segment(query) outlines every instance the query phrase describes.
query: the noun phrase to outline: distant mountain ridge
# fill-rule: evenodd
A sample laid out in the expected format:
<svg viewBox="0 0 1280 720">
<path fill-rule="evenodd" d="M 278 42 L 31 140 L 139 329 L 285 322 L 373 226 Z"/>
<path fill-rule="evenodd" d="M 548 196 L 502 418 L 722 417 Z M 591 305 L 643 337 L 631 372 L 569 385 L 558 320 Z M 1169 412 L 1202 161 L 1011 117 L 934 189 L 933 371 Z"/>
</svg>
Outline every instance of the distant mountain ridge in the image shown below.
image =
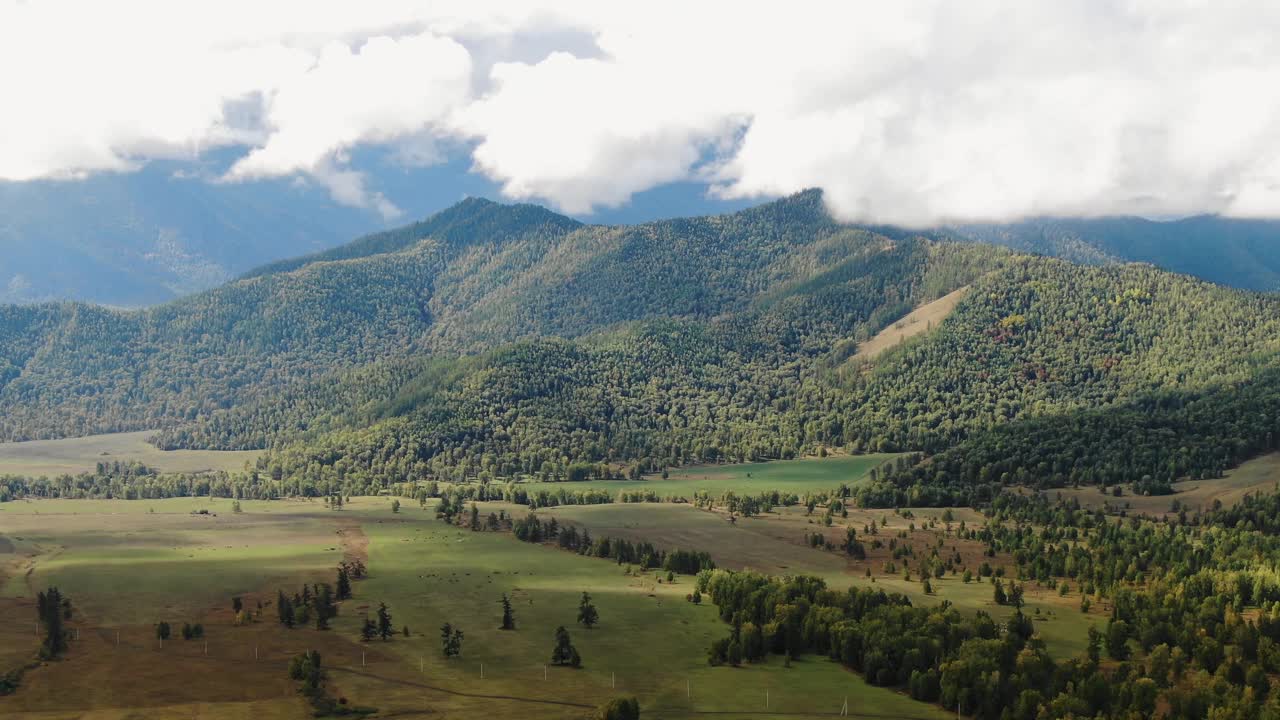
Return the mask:
<svg viewBox="0 0 1280 720">
<path fill-rule="evenodd" d="M 371 222 L 364 212 L 333 205 L 323 190 L 284 183 L 213 184 L 203 179 L 175 179 L 173 164 L 155 163 L 136 173 L 94 175 L 82 180 L 0 183 L 0 303 L 31 303 L 71 299 L 123 307 L 156 305 L 221 284 L 252 267 L 286 255 L 297 255 L 328 247 L 352 237 Z"/>
<path fill-rule="evenodd" d="M 213 287 L 234 278 L 297 268 L 299 264 L 401 250 L 444 219 L 428 214 L 465 196 L 497 195 L 498 188 L 468 172 L 465 163 L 418 169 L 395 168 L 377 156 L 361 158 L 358 166 L 393 193 L 407 214 L 427 219 L 384 231 L 385 222 L 367 210 L 336 205 L 322 188 L 285 179 L 242 184 L 213 182 L 233 156 L 216 155 L 195 162 L 155 161 L 133 172 L 96 174 L 82 180 L 0 183 L 0 303 L 34 303 L 64 300 L 92 302 L 117 307 L 150 307 Z M 890 238 L 925 237 L 987 242 L 1081 262 L 1140 261 L 1234 287 L 1259 290 L 1280 290 L 1280 222 L 1200 216 L 1166 223 L 1126 217 L 1094 219 L 1034 219 L 1012 223 L 942 227 L 923 232 L 871 225 L 865 228 Z M 735 203 L 707 198 L 705 188 L 692 183 L 677 183 L 637 195 L 632 206 L 604 211 L 588 220 L 603 224 L 613 217 L 630 226 L 638 219 L 703 212 Z M 578 222 L 530 204 L 528 213 L 542 213 L 548 222 Z"/>
<path fill-rule="evenodd" d="M 1280 221 L 1237 219 L 1203 215 L 1170 221 L 1155 221 L 1134 217 L 1087 219 L 1035 219 L 1008 224 L 954 226 L 943 230 L 964 239 L 1002 245 L 1016 250 L 1060 257 L 1076 262 L 1095 264 L 1110 262 L 1141 262 L 1229 286 L 1262 291 L 1280 291 Z"/>
</svg>

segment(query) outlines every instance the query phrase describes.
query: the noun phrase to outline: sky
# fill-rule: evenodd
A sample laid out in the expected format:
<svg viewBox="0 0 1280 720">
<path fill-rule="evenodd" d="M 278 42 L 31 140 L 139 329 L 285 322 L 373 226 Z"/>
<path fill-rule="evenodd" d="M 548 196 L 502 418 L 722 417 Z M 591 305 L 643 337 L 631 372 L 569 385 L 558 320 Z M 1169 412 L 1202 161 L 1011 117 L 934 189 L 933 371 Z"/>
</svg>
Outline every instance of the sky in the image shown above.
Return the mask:
<svg viewBox="0 0 1280 720">
<path fill-rule="evenodd" d="M 509 200 L 538 202 L 581 217 L 613 215 L 691 187 L 713 202 L 733 205 L 819 186 L 831 211 L 842 220 L 916 226 L 1054 216 L 1223 214 L 1238 217 L 1280 217 L 1280 3 L 1216 1 L 896 2 L 492 2 L 140 1 L 0 0 L 0 180 L 19 182 L 135 172 L 154 160 L 197 160 L 213 152 L 232 153 L 232 161 L 201 180 L 217 184 L 288 178 L 322 187 L 337 204 L 368 209 L 390 222 L 406 213 L 385 180 L 352 160 L 370 151 L 407 170 L 449 166 Z"/>
</svg>

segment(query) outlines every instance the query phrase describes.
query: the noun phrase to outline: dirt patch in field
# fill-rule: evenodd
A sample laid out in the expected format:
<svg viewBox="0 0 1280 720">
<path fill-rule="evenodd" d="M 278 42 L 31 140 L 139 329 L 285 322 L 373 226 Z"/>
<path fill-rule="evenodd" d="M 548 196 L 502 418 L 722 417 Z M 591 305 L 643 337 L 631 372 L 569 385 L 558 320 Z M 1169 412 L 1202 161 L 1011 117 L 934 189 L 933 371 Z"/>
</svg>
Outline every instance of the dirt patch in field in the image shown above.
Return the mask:
<svg viewBox="0 0 1280 720">
<path fill-rule="evenodd" d="M 340 523 L 336 533 L 340 539 L 340 544 L 343 554 L 343 561 L 349 563 L 357 561 L 368 566 L 368 552 L 369 540 L 358 522 L 353 520 L 349 521 L 344 520 Z"/>
</svg>

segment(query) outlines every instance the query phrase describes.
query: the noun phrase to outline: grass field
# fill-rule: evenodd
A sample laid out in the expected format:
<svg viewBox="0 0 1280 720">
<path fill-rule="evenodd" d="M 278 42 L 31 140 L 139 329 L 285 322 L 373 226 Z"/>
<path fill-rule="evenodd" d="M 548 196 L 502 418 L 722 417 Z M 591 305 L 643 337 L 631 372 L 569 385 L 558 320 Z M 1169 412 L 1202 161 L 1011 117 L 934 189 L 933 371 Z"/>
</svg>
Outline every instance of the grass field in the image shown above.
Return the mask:
<svg viewBox="0 0 1280 720">
<path fill-rule="evenodd" d="M 860 678 L 821 658 L 806 658 L 785 669 L 779 661 L 741 669 L 709 667 L 704 658 L 709 641 L 728 632 L 713 607 L 684 602 L 691 578 L 669 585 L 650 575 L 633 577 L 611 562 L 518 542 L 508 534 L 472 533 L 448 527 L 414 504 L 392 515 L 388 499 L 355 498 L 343 512 L 329 512 L 318 501 L 243 502 L 244 513 L 233 514 L 226 500 L 88 501 L 48 500 L 0 504 L 0 526 L 13 551 L 0 556 L 5 576 L 0 591 L 0 617 L 24 619 L 0 635 L 20 655 L 34 648 L 32 592 L 54 583 L 75 601 L 79 613 L 71 625 L 82 633 L 67 659 L 30 672 L 18 694 L 0 700 L 0 716 L 7 718 L 121 718 L 125 717 L 276 718 L 307 716 L 284 674 L 289 656 L 313 647 L 324 655 L 334 691 L 393 717 L 583 718 L 590 707 L 619 694 L 637 694 L 649 717 L 690 717 L 713 711 L 722 718 L 764 711 L 767 690 L 771 711 L 834 713 L 847 695 L 853 717 L 859 713 L 907 718 L 946 717 L 944 713 L 891 691 L 867 686 Z M 230 597 L 242 593 L 250 607 L 306 580 L 327 579 L 342 556 L 367 556 L 370 571 L 329 631 L 285 630 L 272 621 L 274 609 L 264 608 L 264 621 L 243 628 L 231 625 Z M 357 640 L 358 622 L 380 602 L 387 602 L 398 626 L 409 625 L 413 635 L 364 645 Z M 586 666 L 581 670 L 551 669 L 543 676 L 556 625 L 569 627 Z M 208 642 L 171 640 L 161 648 L 150 630 L 159 619 L 205 623 Z M 466 632 L 462 658 L 445 661 L 439 653 L 438 627 L 452 621 Z M 591 591 L 601 614 L 601 626 L 587 632 L 574 624 L 578 596 Z M 516 598 L 517 631 L 499 631 L 501 593 Z M 209 508 L 217 517 L 192 514 Z"/>
<path fill-rule="evenodd" d="M 257 451 L 215 451 L 193 450 L 161 451 L 147 442 L 153 431 L 106 434 L 57 440 L 43 440 L 13 443 L 0 443 L 0 475 L 10 474 L 34 477 L 73 474 L 94 470 L 98 462 L 113 461 L 138 461 L 162 471 L 175 472 L 233 471 L 242 469 L 246 462 L 253 463 L 261 453 Z"/>
<path fill-rule="evenodd" d="M 613 492 L 637 490 L 656 492 L 660 497 L 678 496 L 691 497 L 695 492 L 702 491 L 718 494 L 728 490 L 741 494 L 755 494 L 772 490 L 789 491 L 800 495 L 806 492 L 831 490 L 843 483 L 852 486 L 866 479 L 871 470 L 897 457 L 893 454 L 869 454 L 865 455 L 837 455 L 828 457 L 754 463 L 695 466 L 670 471 L 667 480 L 655 475 L 639 481 L 589 481 L 569 483 L 527 483 L 529 489 L 598 489 Z"/>
<path fill-rule="evenodd" d="M 882 519 L 888 521 L 879 534 L 886 539 L 907 530 L 910 542 L 922 551 L 942 538 L 947 549 L 958 552 L 975 572 L 984 559 L 1013 573 L 1011 557 L 983 558 L 981 542 L 960 540 L 940 529 L 927 530 L 922 526 L 930 517 L 940 521 L 944 508 L 911 509 L 913 518 L 907 519 L 886 510 L 851 510 L 849 520 L 837 520 L 830 529 L 820 526 L 799 507 L 780 509 L 773 513 L 729 523 L 725 515 L 678 504 L 613 504 L 609 505 L 567 506 L 539 510 L 540 514 L 588 528 L 591 533 L 649 542 L 666 549 L 677 548 L 708 550 L 720 566 L 775 575 L 804 574 L 819 576 L 832 587 L 873 586 L 907 594 L 916 604 L 932 604 L 947 600 L 966 612 L 982 610 L 1001 620 L 1011 614 L 1011 608 L 995 605 L 991 585 L 979 580 L 966 584 L 956 575 L 932 580 L 936 595 L 926 595 L 918 579 L 907 582 L 900 573 L 883 573 L 884 563 L 891 559 L 889 549 L 870 550 L 865 561 L 854 560 L 841 553 L 812 548 L 804 544 L 805 533 L 819 532 L 838 543 L 843 537 L 846 523 L 862 535 L 864 526 Z M 1088 615 L 1079 612 L 1079 587 L 1066 597 L 1027 583 L 1027 613 L 1038 619 L 1036 625 L 1053 655 L 1066 658 L 1084 652 L 1088 626 L 1106 621 L 1102 605 Z M 955 522 L 982 523 L 982 515 L 970 509 L 952 509 Z M 524 514 L 525 508 L 494 505 L 511 513 Z M 865 575 L 871 568 L 872 580 Z"/>
<path fill-rule="evenodd" d="M 1227 507 L 1239 502 L 1246 494 L 1271 493 L 1276 492 L 1280 483 L 1280 453 L 1271 453 L 1248 461 L 1225 473 L 1224 477 L 1209 480 L 1187 481 L 1174 484 L 1175 495 L 1147 496 L 1133 495 L 1126 486 L 1124 496 L 1118 498 L 1100 492 L 1096 487 L 1075 489 L 1050 490 L 1045 492 L 1051 497 L 1075 498 L 1086 508 L 1158 516 L 1168 514 L 1175 499 L 1189 511 L 1210 510 L 1215 499 Z"/>
</svg>

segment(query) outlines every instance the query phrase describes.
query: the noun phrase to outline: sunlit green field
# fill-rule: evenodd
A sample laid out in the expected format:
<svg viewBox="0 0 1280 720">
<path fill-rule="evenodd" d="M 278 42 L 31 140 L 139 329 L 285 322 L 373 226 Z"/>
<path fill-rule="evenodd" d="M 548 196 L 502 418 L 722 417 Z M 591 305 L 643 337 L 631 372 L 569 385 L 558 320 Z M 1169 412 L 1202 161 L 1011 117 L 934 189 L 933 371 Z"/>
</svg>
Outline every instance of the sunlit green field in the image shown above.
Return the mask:
<svg viewBox="0 0 1280 720">
<path fill-rule="evenodd" d="M 706 550 L 723 566 L 775 575 L 806 574 L 823 578 L 830 587 L 873 586 L 908 595 L 916 604 L 933 604 L 945 600 L 967 612 L 984 611 L 1001 620 L 1011 615 L 1012 609 L 994 604 L 992 586 L 987 582 L 964 583 L 958 575 L 932 579 L 935 594 L 926 596 L 918 579 L 906 582 L 900 574 L 888 575 L 881 572 L 882 561 L 855 562 L 840 553 L 811 548 L 801 542 L 805 532 L 823 532 L 842 537 L 843 529 L 825 529 L 809 523 L 801 508 L 782 509 L 758 518 L 741 518 L 731 525 L 722 514 L 705 511 L 686 504 L 616 504 L 543 508 L 537 513 L 588 528 L 594 534 L 651 542 L 661 547 Z M 1088 626 L 1105 621 L 1104 615 L 1079 613 L 1079 587 L 1064 599 L 1051 592 L 1029 592 L 1027 609 L 1052 654 L 1068 658 L 1085 652 Z M 873 518 L 890 518 L 889 531 L 904 529 L 909 522 L 887 511 L 853 511 L 850 522 L 859 529 Z M 913 509 L 917 521 L 942 513 L 940 509 Z M 956 510 L 956 515 L 974 522 L 979 516 L 971 511 Z M 872 568 L 874 581 L 865 575 L 866 568 Z M 509 512 L 521 512 L 521 508 L 504 507 Z"/>
<path fill-rule="evenodd" d="M 0 504 L 0 529 L 38 551 L 31 563 L 32 573 L 12 573 L 1 590 L 8 597 L 31 596 L 32 590 L 57 585 L 99 624 L 150 624 L 160 620 L 181 621 L 228 603 L 231 595 L 252 592 L 264 584 L 305 574 L 326 574 L 341 558 L 333 525 L 319 502 L 242 501 L 243 513 L 233 514 L 230 500 L 180 498 L 150 501 L 90 500 L 23 501 Z M 212 515 L 190 514 L 204 508 Z"/>
<path fill-rule="evenodd" d="M 619 694 L 636 694 L 647 709 L 662 709 L 661 717 L 678 717 L 690 710 L 763 711 L 768 690 L 771 708 L 807 712 L 836 712 L 846 694 L 861 711 L 916 717 L 937 717 L 933 709 L 887 690 L 866 686 L 861 679 L 824 659 L 810 658 L 784 669 L 779 661 L 749 668 L 711 668 L 705 661 L 708 645 L 729 630 L 711 605 L 695 606 L 684 599 L 692 589 L 692 578 L 682 577 L 675 584 L 659 583 L 656 575 L 629 574 L 615 563 L 519 542 L 504 534 L 474 533 L 445 526 L 416 507 L 390 519 L 382 507 L 355 510 L 371 520 L 363 523 L 370 540 L 370 564 L 375 576 L 360 584 L 359 595 L 367 603 L 387 602 L 398 626 L 408 624 L 414 636 L 375 644 L 384 658 L 378 662 L 417 675 L 431 683 L 469 692 L 509 694 L 527 698 L 597 704 Z M 471 716 L 485 711 L 524 717 L 564 717 L 566 709 L 512 701 L 505 704 L 456 696 L 439 698 L 442 712 Z M 568 628 L 585 664 L 582 670 L 544 668 L 552 650 L 554 629 L 562 625 Z M 439 626 L 446 621 L 462 628 L 466 636 L 462 658 L 445 661 L 440 652 Z M 582 591 L 590 592 L 600 612 L 601 624 L 593 630 L 581 629 L 574 620 Z M 514 598 L 518 629 L 513 632 L 499 630 L 503 592 Z M 338 625 L 346 632 L 356 632 L 358 616 L 349 613 Z M 353 679 L 354 686 L 377 683 Z"/>
<path fill-rule="evenodd" d="M 711 668 L 705 661 L 708 644 L 729 631 L 712 606 L 685 602 L 693 580 L 684 576 L 671 586 L 654 575 L 629 575 L 615 563 L 519 542 L 508 534 L 474 533 L 449 527 L 412 502 L 393 514 L 387 498 L 356 498 L 341 512 L 328 511 L 319 501 L 243 502 L 244 513 L 231 513 L 229 500 L 183 499 L 148 501 L 40 501 L 0 504 L 0 532 L 16 540 L 0 598 L 5 614 L 31 615 L 30 592 L 54 583 L 75 600 L 80 640 L 68 660 L 31 672 L 18 693 L 0 700 L 0 717 L 37 718 L 54 711 L 76 717 L 123 717 L 129 708 L 148 717 L 304 717 L 305 712 L 284 675 L 288 657 L 310 647 L 322 650 L 334 693 L 404 718 L 424 711 L 440 717 L 552 718 L 579 717 L 616 694 L 637 695 L 648 716 L 683 717 L 694 711 L 736 714 L 761 712 L 834 713 L 848 696 L 852 716 L 861 713 L 909 718 L 946 717 L 942 712 L 889 690 L 867 686 L 859 677 L 820 657 L 801 658 L 788 669 L 776 658 L 759 666 Z M 366 553 L 371 577 L 358 583 L 330 632 L 279 627 L 269 604 L 278 587 L 294 592 L 301 582 L 328 578 L 342 553 Z M 381 602 L 388 604 L 398 628 L 408 625 L 411 635 L 364 645 L 358 638 L 359 622 Z M 175 639 L 161 647 L 150 629 L 159 620 L 205 622 L 209 647 Z M 582 670 L 546 668 L 558 625 L 567 626 L 585 664 Z M 234 594 L 243 594 L 250 608 L 265 600 L 261 622 L 234 628 L 228 604 Z M 451 621 L 465 632 L 462 657 L 446 661 L 440 653 L 439 627 Z M 600 626 L 588 631 L 574 622 L 581 592 L 591 592 L 600 613 Z M 505 591 L 514 601 L 518 630 L 501 632 L 499 599 Z M 217 517 L 189 514 L 202 508 L 217 512 Z M 65 687 L 84 684 L 88 690 L 69 694 Z"/>
<path fill-rule="evenodd" d="M 667 480 L 655 475 L 638 481 L 588 481 L 569 483 L 528 483 L 529 489 L 598 489 L 612 492 L 637 490 L 654 492 L 661 497 L 677 496 L 690 497 L 697 491 L 719 494 L 731 490 L 739 494 L 754 494 L 776 490 L 801 494 L 812 491 L 829 491 L 843 484 L 853 486 L 867 479 L 871 470 L 897 457 L 891 454 L 852 455 L 756 463 L 696 466 L 670 471 Z"/>
<path fill-rule="evenodd" d="M 93 472 L 98 462 L 139 462 L 165 472 L 239 471 L 247 463 L 252 463 L 261 453 L 257 451 L 160 450 L 146 441 L 154 431 L 105 434 L 65 439 L 0 443 L 0 475 L 10 474 L 34 477 Z"/>
</svg>

